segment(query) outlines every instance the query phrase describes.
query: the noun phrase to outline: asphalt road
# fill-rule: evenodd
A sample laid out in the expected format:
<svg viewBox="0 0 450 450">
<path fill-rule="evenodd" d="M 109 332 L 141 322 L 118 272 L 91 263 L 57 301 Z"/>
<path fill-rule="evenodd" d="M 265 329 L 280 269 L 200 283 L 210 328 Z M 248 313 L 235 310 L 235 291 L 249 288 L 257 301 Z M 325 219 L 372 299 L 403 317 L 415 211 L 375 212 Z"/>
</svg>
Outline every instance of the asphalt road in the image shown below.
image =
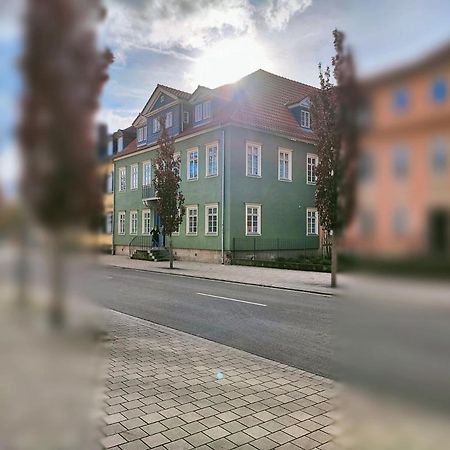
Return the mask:
<svg viewBox="0 0 450 450">
<path fill-rule="evenodd" d="M 102 306 L 211 340 L 320 375 L 336 378 L 332 360 L 334 337 L 333 319 L 336 309 L 337 298 L 305 293 L 184 277 L 126 269 L 101 267 L 90 272 L 83 285 L 91 299 Z"/>
</svg>

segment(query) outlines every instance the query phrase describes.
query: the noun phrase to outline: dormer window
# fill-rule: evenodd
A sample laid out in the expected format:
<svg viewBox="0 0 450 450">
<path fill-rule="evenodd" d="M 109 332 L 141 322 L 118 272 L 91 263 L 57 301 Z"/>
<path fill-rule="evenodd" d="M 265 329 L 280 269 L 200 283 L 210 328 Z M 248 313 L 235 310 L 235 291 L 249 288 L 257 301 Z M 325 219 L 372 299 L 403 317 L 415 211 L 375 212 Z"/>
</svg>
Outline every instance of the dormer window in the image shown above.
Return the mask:
<svg viewBox="0 0 450 450">
<path fill-rule="evenodd" d="M 123 136 L 120 136 L 118 139 L 118 151 L 119 153 L 123 151 Z"/>
<path fill-rule="evenodd" d="M 302 109 L 300 112 L 300 124 L 302 128 L 305 128 L 310 129 L 311 127 L 311 116 L 309 111 Z"/>
<path fill-rule="evenodd" d="M 153 132 L 154 134 L 160 131 L 160 122 L 159 118 L 154 118 L 153 121 Z"/>
<path fill-rule="evenodd" d="M 200 121 L 209 119 L 212 117 L 211 102 L 210 100 L 197 104 L 195 107 L 195 116 L 194 118 L 195 122 L 200 122 Z"/>
<path fill-rule="evenodd" d="M 146 125 L 137 129 L 137 139 L 138 143 L 142 143 L 146 142 L 147 138 L 147 127 Z"/>
<path fill-rule="evenodd" d="M 167 128 L 171 128 L 173 125 L 173 112 L 171 111 L 166 114 L 166 118 L 165 127 Z"/>
</svg>

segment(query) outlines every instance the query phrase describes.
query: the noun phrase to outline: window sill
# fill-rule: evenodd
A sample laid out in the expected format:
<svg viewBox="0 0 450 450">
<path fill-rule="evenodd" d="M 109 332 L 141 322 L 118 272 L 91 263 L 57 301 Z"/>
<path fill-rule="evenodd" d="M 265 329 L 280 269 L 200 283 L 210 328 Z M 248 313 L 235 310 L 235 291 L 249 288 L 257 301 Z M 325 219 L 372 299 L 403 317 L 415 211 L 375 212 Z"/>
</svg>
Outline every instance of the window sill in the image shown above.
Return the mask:
<svg viewBox="0 0 450 450">
<path fill-rule="evenodd" d="M 285 182 L 292 182 L 292 179 L 290 179 L 278 178 L 278 181 Z"/>
<path fill-rule="evenodd" d="M 309 185 L 315 185 L 318 183 L 316 182 L 308 182 L 307 180 L 306 184 Z"/>
<path fill-rule="evenodd" d="M 216 233 L 205 233 L 205 236 L 213 237 L 217 237 L 218 235 L 217 231 Z"/>
<path fill-rule="evenodd" d="M 130 191 L 137 191 L 138 190 L 137 186 L 136 188 L 130 188 Z"/>
<path fill-rule="evenodd" d="M 262 175 L 255 175 L 247 174 L 246 177 L 253 178 L 262 178 Z"/>
<path fill-rule="evenodd" d="M 261 233 L 246 233 L 246 236 L 251 236 L 249 237 L 256 236 L 261 236 Z"/>
<path fill-rule="evenodd" d="M 205 175 L 205 178 L 213 178 L 218 177 L 218 174 L 208 175 L 209 174 Z"/>
<path fill-rule="evenodd" d="M 198 177 L 196 178 L 188 178 L 187 181 L 198 181 Z"/>
<path fill-rule="evenodd" d="M 307 233 L 306 236 L 314 236 L 312 237 L 316 236 L 316 237 L 320 235 L 317 233 L 313 234 Z"/>
<path fill-rule="evenodd" d="M 186 236 L 196 236 L 199 234 L 197 233 L 188 233 L 190 232 L 186 233 Z"/>
</svg>

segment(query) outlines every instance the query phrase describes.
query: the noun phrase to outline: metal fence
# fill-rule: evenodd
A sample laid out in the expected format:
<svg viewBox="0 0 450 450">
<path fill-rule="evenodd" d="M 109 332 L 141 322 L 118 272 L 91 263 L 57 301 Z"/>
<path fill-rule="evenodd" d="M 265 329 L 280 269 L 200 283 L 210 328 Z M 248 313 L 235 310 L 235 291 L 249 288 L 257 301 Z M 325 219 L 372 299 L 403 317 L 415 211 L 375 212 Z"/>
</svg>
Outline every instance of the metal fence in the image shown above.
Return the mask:
<svg viewBox="0 0 450 450">
<path fill-rule="evenodd" d="M 266 238 L 254 237 L 248 237 L 244 238 L 233 238 L 232 243 L 232 260 L 242 259 L 255 260 L 273 260 L 283 258 L 287 259 L 305 256 L 323 256 L 323 249 L 320 248 L 318 240 L 306 237 L 303 239 Z"/>
</svg>

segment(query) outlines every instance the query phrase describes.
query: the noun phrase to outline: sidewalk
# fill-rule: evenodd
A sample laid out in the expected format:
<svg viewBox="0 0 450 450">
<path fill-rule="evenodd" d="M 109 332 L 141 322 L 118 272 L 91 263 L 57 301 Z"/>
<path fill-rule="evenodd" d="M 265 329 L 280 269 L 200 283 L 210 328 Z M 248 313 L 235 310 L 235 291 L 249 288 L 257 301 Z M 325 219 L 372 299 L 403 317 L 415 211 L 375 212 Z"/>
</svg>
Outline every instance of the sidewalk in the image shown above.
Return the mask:
<svg viewBox="0 0 450 450">
<path fill-rule="evenodd" d="M 168 267 L 168 262 L 154 262 L 138 260 L 133 260 L 125 256 L 99 255 L 99 262 L 104 265 L 125 268 L 142 270 L 201 278 L 225 281 L 271 287 L 328 294 L 336 294 L 336 289 L 330 288 L 330 274 L 326 273 L 254 267 L 231 265 L 225 265 L 183 261 L 175 261 L 175 269 L 171 270 Z"/>
<path fill-rule="evenodd" d="M 197 337 L 109 310 L 105 310 L 105 325 L 111 339 L 106 344 L 108 353 L 104 402 L 102 447 L 117 450 L 141 450 L 150 448 L 170 450 L 179 449 L 310 449 L 331 450 L 335 448 L 332 440 L 336 430 L 333 411 L 334 383 L 327 379 L 238 350 Z M 223 374 L 223 379 L 216 379 L 219 371 Z"/>
</svg>

